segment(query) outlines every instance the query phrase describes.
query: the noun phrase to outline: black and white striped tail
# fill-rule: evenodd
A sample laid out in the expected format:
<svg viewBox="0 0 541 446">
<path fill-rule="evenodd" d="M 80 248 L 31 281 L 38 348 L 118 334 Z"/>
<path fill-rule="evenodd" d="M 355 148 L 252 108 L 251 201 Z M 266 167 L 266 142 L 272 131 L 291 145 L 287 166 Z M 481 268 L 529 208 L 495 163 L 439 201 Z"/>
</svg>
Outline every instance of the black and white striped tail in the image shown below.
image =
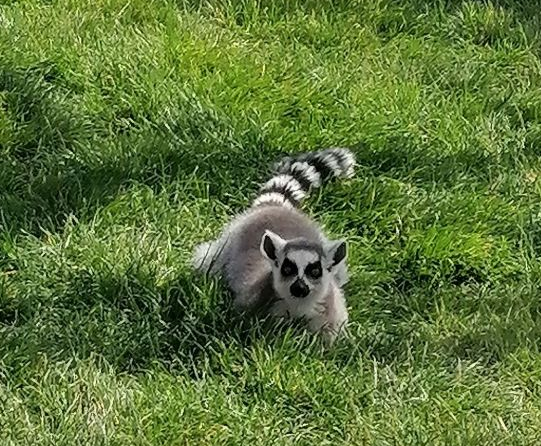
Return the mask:
<svg viewBox="0 0 541 446">
<path fill-rule="evenodd" d="M 332 178 L 349 178 L 353 176 L 355 164 L 355 155 L 347 148 L 331 148 L 322 151 L 312 152 L 284 158 L 275 165 L 275 175 L 261 187 L 260 193 L 253 203 L 253 207 L 268 205 L 282 205 L 288 207 L 297 207 L 312 188 L 320 187 L 323 182 Z"/>
</svg>

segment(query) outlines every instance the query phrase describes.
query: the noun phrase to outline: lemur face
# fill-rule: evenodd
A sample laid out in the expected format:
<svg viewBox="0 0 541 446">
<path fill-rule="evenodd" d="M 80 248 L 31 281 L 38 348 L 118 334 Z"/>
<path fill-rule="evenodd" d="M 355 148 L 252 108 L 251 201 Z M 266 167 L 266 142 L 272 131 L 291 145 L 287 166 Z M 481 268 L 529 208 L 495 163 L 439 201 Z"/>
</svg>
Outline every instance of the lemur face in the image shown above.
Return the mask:
<svg viewBox="0 0 541 446">
<path fill-rule="evenodd" d="M 273 284 L 278 297 L 285 299 L 302 299 L 317 295 L 327 289 L 329 282 L 332 278 L 332 269 L 344 261 L 346 254 L 346 247 L 344 242 L 330 242 L 325 246 L 302 239 L 286 240 L 268 230 L 262 238 L 261 249 L 262 254 L 271 262 L 273 274 Z"/>
</svg>

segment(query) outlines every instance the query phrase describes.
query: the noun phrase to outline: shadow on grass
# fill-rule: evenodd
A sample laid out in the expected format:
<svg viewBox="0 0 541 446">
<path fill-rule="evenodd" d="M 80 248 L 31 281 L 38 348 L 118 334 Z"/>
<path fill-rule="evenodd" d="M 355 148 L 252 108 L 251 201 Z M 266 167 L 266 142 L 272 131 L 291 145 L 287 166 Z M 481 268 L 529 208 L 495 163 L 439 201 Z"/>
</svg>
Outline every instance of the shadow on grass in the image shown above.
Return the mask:
<svg viewBox="0 0 541 446">
<path fill-rule="evenodd" d="M 97 354 L 120 371 L 137 372 L 146 369 L 157 361 L 170 368 L 180 368 L 188 373 L 198 374 L 192 367 L 233 346 L 242 349 L 261 339 L 270 340 L 297 326 L 282 324 L 267 317 L 241 315 L 233 310 L 229 293 L 215 280 L 196 278 L 187 273 L 168 283 L 160 286 L 154 285 L 153 278 L 135 271 L 121 277 L 97 271 L 84 270 L 65 278 L 67 284 L 64 291 L 46 299 L 42 296 L 27 296 L 23 299 L 11 300 L 0 293 L 0 321 L 3 337 L 0 343 L 0 355 L 3 367 L 10 373 L 17 373 L 22 364 L 30 364 L 44 354 L 52 360 L 84 359 Z"/>
<path fill-rule="evenodd" d="M 158 188 L 165 183 L 189 176 L 197 169 L 199 179 L 207 181 L 216 200 L 227 200 L 227 191 L 260 179 L 256 166 L 268 165 L 272 153 L 253 131 L 237 140 L 227 122 L 191 99 L 180 105 L 176 114 L 154 123 L 151 117 L 129 109 L 119 110 L 110 124 L 81 113 L 77 103 L 77 86 L 69 84 L 53 65 L 45 64 L 24 68 L 2 61 L 0 65 L 0 92 L 6 104 L 6 113 L 15 125 L 0 163 L 1 223 L 5 230 L 38 232 L 43 228 L 54 231 L 62 227 L 68 215 L 91 211 L 114 200 L 115 196 L 136 182 Z M 122 369 L 132 370 L 144 367 L 153 361 L 191 360 L 219 345 L 232 342 L 247 345 L 254 340 L 250 322 L 233 315 L 226 300 L 212 300 L 204 307 L 199 300 L 203 296 L 194 287 L 193 278 L 186 276 L 161 288 L 132 278 L 101 277 L 86 273 L 69 278 L 71 289 L 54 297 L 49 306 L 30 300 L 0 306 L 0 320 L 12 328 L 2 344 L 11 346 L 13 365 L 28 362 L 37 351 L 63 359 L 99 353 Z M 408 141 L 395 140 L 380 150 L 358 148 L 359 163 L 378 174 L 403 175 L 442 185 L 450 184 L 463 173 L 475 175 L 478 181 L 487 181 L 492 171 L 501 169 L 501 161 L 495 162 L 485 154 L 467 152 L 443 156 L 400 150 Z M 423 341 L 415 337 L 419 324 L 413 319 L 419 313 L 408 300 L 416 286 L 430 280 L 406 265 L 404 279 L 396 284 L 397 298 L 382 299 L 377 314 L 369 319 L 377 331 L 367 333 L 360 345 L 377 357 L 390 359 L 403 356 L 411 346 L 419 347 Z M 506 332 L 510 340 L 497 345 L 512 346 L 524 341 L 513 327 L 474 331 L 458 339 L 450 351 L 457 355 L 474 358 L 486 354 L 489 341 Z M 464 269 L 452 272 L 450 279 L 458 286 L 468 281 L 479 281 L 483 272 Z M 511 2 L 499 2 L 504 8 L 513 8 L 519 18 L 529 19 L 522 7 Z M 90 149 L 93 140 L 104 151 Z M 435 303 L 428 298 L 425 303 L 428 311 Z M 239 160 L 246 161 L 248 169 L 239 168 Z M 388 32 L 391 23 L 381 27 L 381 32 Z M 423 4 L 415 0 L 411 5 Z"/>
<path fill-rule="evenodd" d="M 153 272 L 142 267 L 115 274 L 106 269 L 85 269 L 71 270 L 46 292 L 32 290 L 17 299 L 11 299 L 7 288 L 5 296 L 0 285 L 0 321 L 3 325 L 0 352 L 5 369 L 13 373 L 45 354 L 52 360 L 67 360 L 100 355 L 120 371 L 135 372 L 146 369 L 156 361 L 172 369 L 179 368 L 197 377 L 197 364 L 210 362 L 211 368 L 220 373 L 220 356 L 232 346 L 241 350 L 257 341 L 279 339 L 291 325 L 280 325 L 269 319 L 263 320 L 241 317 L 234 312 L 230 304 L 232 298 L 219 281 L 198 278 L 185 271 L 173 281 L 157 285 Z M 363 302 L 351 302 L 355 308 L 353 321 L 360 326 L 354 338 L 329 354 L 325 359 L 346 366 L 361 355 L 385 364 L 433 355 L 450 362 L 460 359 L 476 361 L 488 365 L 495 363 L 520 347 L 537 344 L 541 315 L 537 294 L 524 292 L 510 319 L 507 295 L 514 292 L 514 288 L 485 296 L 477 290 L 488 285 L 475 273 L 464 281 L 465 272 L 452 270 L 461 284 L 453 284 L 453 276 L 442 277 L 443 285 L 431 284 L 429 279 L 416 276 L 417 270 L 405 271 L 403 266 L 389 283 L 377 290 L 371 290 Z M 457 320 L 464 324 L 442 336 L 432 331 L 443 308 L 449 324 Z M 361 295 L 366 287 L 361 278 L 353 277 L 347 291 L 348 295 Z"/>
<path fill-rule="evenodd" d="M 218 200 L 227 201 L 227 190 L 242 188 L 251 188 L 261 164 L 267 165 L 272 156 L 256 130 L 244 133 L 238 141 L 228 120 L 206 108 L 194 97 L 189 96 L 175 111 L 152 120 L 142 112 L 122 109 L 117 111 L 109 123 L 104 117 L 85 114 L 79 106 L 75 87 L 67 84 L 53 64 L 45 63 L 29 67 L 22 67 L 0 60 L 0 93 L 4 102 L 5 114 L 13 129 L 8 135 L 0 163 L 0 222 L 5 230 L 39 233 L 43 228 L 53 232 L 62 226 L 69 214 L 89 213 L 114 199 L 116 195 L 136 184 L 143 184 L 158 189 L 172 182 L 185 180 L 197 171 L 197 179 L 208 184 L 211 192 Z"/>
<path fill-rule="evenodd" d="M 420 361 L 435 357 L 454 368 L 457 361 L 472 362 L 489 366 L 495 365 L 517 351 L 526 348 L 536 351 L 541 348 L 540 339 L 541 315 L 538 292 L 526 293 L 518 298 L 516 304 L 504 305 L 509 292 L 519 295 L 521 286 L 508 287 L 505 295 L 495 286 L 484 295 L 474 286 L 461 289 L 448 287 L 430 292 L 418 288 L 416 292 L 379 295 L 368 316 L 363 317 L 362 322 L 365 326 L 361 332 L 357 348 L 364 349 L 370 356 L 384 363 L 413 360 Z"/>
</svg>

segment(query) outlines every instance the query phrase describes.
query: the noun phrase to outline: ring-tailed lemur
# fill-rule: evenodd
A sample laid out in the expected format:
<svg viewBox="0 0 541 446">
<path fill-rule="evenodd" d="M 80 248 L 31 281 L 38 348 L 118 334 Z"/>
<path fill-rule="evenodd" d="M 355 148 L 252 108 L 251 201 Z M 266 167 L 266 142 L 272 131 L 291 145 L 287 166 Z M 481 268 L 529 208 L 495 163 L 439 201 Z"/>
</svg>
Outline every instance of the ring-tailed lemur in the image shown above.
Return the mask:
<svg viewBox="0 0 541 446">
<path fill-rule="evenodd" d="M 247 312 L 266 306 L 272 315 L 280 317 L 305 318 L 311 331 L 322 331 L 327 342 L 332 343 L 345 327 L 349 318 L 342 289 L 348 278 L 346 264 L 346 242 L 328 240 L 319 225 L 299 209 L 299 205 L 310 189 L 319 187 L 323 181 L 332 177 L 347 178 L 353 176 L 355 161 L 353 153 L 347 149 L 333 148 L 283 159 L 275 165 L 275 175 L 262 186 L 259 194 L 249 209 L 232 220 L 217 240 L 198 245 L 194 253 L 193 264 L 195 269 L 202 272 L 223 275 L 235 296 L 234 303 L 237 308 Z"/>
</svg>

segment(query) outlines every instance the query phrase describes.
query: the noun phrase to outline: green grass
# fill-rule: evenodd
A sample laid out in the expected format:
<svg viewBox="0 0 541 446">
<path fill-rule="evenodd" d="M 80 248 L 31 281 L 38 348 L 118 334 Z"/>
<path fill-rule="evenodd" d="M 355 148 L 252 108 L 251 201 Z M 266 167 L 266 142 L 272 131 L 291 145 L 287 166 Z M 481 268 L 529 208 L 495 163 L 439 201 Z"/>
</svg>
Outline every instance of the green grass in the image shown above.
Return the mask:
<svg viewBox="0 0 541 446">
<path fill-rule="evenodd" d="M 541 16 L 538 1 L 298 0 L 255 1 L 31 0 L 0 4 L 0 444 L 5 445 L 511 445 L 538 445 L 541 440 Z M 224 285 L 193 276 L 188 265 L 193 245 L 218 233 L 222 225 L 249 202 L 272 161 L 287 153 L 331 145 L 353 146 L 359 161 L 358 176 L 348 183 L 334 183 L 310 199 L 306 207 L 334 235 L 349 239 L 352 280 L 347 290 L 353 338 L 324 353 L 314 338 L 295 327 L 240 321 L 231 313 Z"/>
</svg>

